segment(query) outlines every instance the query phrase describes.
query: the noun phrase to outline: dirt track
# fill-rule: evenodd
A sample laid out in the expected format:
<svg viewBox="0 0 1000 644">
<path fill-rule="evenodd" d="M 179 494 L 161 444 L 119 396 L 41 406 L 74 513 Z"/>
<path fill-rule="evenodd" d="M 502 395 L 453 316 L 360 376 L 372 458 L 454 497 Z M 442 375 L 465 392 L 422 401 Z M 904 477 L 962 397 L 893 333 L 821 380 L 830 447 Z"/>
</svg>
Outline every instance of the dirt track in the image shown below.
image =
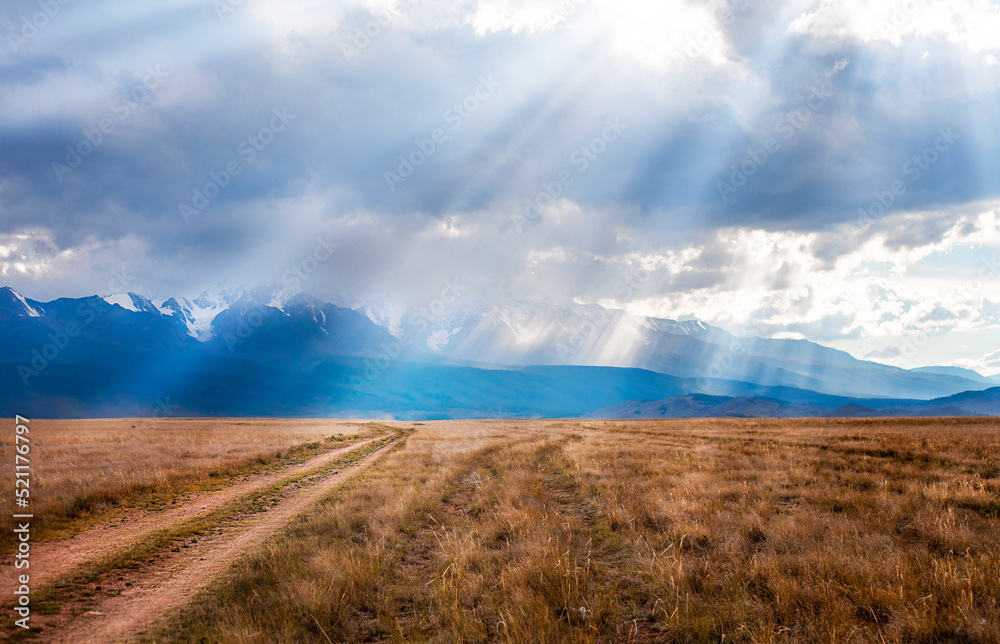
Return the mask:
<svg viewBox="0 0 1000 644">
<path fill-rule="evenodd" d="M 246 476 L 224 489 L 191 495 L 178 501 L 178 506 L 164 511 L 140 511 L 93 527 L 72 538 L 38 544 L 32 550 L 33 590 L 60 585 L 78 571 L 162 536 L 164 528 L 177 530 L 167 539 L 179 539 L 184 535 L 183 541 L 157 541 L 155 558 L 144 560 L 141 565 L 114 563 L 114 567 L 127 567 L 103 575 L 91 593 L 85 586 L 72 593 L 77 598 L 66 604 L 57 600 L 61 610 L 55 615 L 33 617 L 32 622 L 43 628 L 37 641 L 54 642 L 112 642 L 132 640 L 227 571 L 240 557 L 283 527 L 350 477 L 371 466 L 398 442 L 389 433 L 340 447 L 279 471 Z M 15 576 L 4 565 L 3 592 Z M 365 456 L 364 451 L 380 441 L 388 442 Z M 355 451 L 359 460 L 337 462 Z"/>
<path fill-rule="evenodd" d="M 35 588 L 39 588 L 55 580 L 70 574 L 85 564 L 96 561 L 115 552 L 121 552 L 135 545 L 153 532 L 205 515 L 234 503 L 242 497 L 323 466 L 345 454 L 381 439 L 385 436 L 365 440 L 321 454 L 299 464 L 271 473 L 251 475 L 228 487 L 219 490 L 191 495 L 176 507 L 161 511 L 139 511 L 92 527 L 71 538 L 36 544 L 32 549 L 31 559 L 32 579 Z M 5 561 L 0 574 L 0 597 L 10 597 L 14 593 L 16 576 L 10 561 Z"/>
<path fill-rule="evenodd" d="M 308 477 L 286 489 L 278 503 L 265 512 L 250 515 L 201 539 L 195 547 L 185 549 L 155 564 L 124 575 L 118 581 L 107 584 L 104 590 L 109 593 L 81 616 L 50 625 L 38 641 L 53 642 L 111 642 L 126 641 L 139 635 L 172 610 L 184 604 L 223 573 L 253 547 L 278 531 L 349 478 L 371 466 L 395 445 L 393 441 L 354 464 L 336 472 Z"/>
</svg>

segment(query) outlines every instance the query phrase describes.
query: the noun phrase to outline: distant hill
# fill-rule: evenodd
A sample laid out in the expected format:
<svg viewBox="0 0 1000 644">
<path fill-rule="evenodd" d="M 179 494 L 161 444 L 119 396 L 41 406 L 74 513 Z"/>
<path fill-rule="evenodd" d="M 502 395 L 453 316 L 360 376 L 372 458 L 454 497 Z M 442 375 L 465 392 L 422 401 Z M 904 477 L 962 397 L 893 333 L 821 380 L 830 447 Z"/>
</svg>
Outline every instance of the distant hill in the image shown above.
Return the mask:
<svg viewBox="0 0 1000 644">
<path fill-rule="evenodd" d="M 794 403 L 774 398 L 691 395 L 676 396 L 656 401 L 638 400 L 621 403 L 586 414 L 590 418 L 650 419 L 667 418 L 729 417 L 793 418 L 800 417 L 939 417 L 962 416 L 1000 416 L 1000 387 L 979 392 L 970 392 L 930 401 L 902 400 L 891 401 L 859 399 L 832 407 L 835 399 L 816 396 L 813 404 Z"/>
<path fill-rule="evenodd" d="M 733 398 L 695 394 L 670 398 L 658 401 L 633 401 L 622 403 L 587 414 L 588 418 L 603 419 L 642 419 L 675 418 L 728 417 L 741 418 L 763 417 L 772 418 L 792 418 L 822 415 L 828 409 L 814 405 L 793 404 L 774 399 L 750 397 Z"/>
<path fill-rule="evenodd" d="M 639 316 L 591 305 L 556 306 L 526 302 L 508 302 L 489 306 L 455 310 L 436 316 L 403 317 L 401 328 L 416 344 L 445 359 L 515 366 L 520 365 L 609 366 L 641 368 L 680 377 L 748 382 L 769 387 L 788 387 L 841 396 L 928 399 L 996 385 L 969 370 L 907 370 L 857 359 L 844 352 L 803 340 L 741 338 L 698 321 L 677 321 Z M 704 387 L 705 393 L 724 393 Z"/>
<path fill-rule="evenodd" d="M 1000 384 L 1000 376 L 987 377 L 982 375 L 975 371 L 958 367 L 921 367 L 908 370 L 912 373 L 918 373 L 947 376 L 965 379 L 974 382 L 991 386 Z"/>
</svg>

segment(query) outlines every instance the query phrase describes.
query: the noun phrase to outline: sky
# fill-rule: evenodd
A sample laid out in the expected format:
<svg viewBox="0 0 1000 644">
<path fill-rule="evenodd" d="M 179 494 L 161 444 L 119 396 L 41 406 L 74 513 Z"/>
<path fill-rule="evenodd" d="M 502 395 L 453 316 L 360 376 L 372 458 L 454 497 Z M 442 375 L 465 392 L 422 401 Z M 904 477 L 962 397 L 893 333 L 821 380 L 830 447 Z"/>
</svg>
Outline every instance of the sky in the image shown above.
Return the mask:
<svg viewBox="0 0 1000 644">
<path fill-rule="evenodd" d="M 212 284 L 273 285 L 357 303 L 376 299 L 419 308 L 457 279 L 484 305 L 505 300 L 596 303 L 645 315 L 700 320 L 745 334 L 808 339 L 904 368 L 941 363 L 1000 373 L 1000 31 L 1000 2 L 981 0 L 821 1 L 551 0 L 147 0 L 141 3 L 65 0 L 6 0 L 0 10 L 0 282 L 36 300 L 134 291 L 155 300 L 196 295 Z"/>
</svg>

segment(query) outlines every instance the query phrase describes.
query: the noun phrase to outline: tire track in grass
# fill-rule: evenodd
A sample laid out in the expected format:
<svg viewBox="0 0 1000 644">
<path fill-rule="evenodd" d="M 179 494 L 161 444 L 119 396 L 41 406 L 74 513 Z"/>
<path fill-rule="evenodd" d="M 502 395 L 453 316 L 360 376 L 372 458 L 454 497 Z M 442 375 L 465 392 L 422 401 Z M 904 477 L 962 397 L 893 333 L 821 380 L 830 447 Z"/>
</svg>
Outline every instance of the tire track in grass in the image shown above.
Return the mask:
<svg viewBox="0 0 1000 644">
<path fill-rule="evenodd" d="M 158 563 L 120 577 L 111 590 L 119 594 L 100 598 L 84 613 L 70 617 L 62 624 L 44 629 L 38 642 L 109 642 L 126 641 L 140 635 L 171 611 L 181 606 L 223 574 L 244 555 L 353 476 L 365 470 L 397 445 L 394 439 L 348 468 L 328 473 L 313 474 L 283 488 L 279 499 L 265 511 L 253 512 L 203 538 L 194 548 L 178 549 Z"/>
<path fill-rule="evenodd" d="M 300 463 L 272 473 L 254 474 L 224 489 L 190 494 L 183 503 L 162 511 L 142 510 L 127 516 L 92 526 L 73 537 L 33 544 L 31 552 L 31 577 L 33 590 L 40 590 L 60 578 L 68 576 L 88 564 L 128 549 L 148 538 L 154 533 L 191 520 L 208 515 L 243 498 L 314 469 L 321 468 L 344 455 L 384 439 L 388 436 L 376 436 L 344 447 L 331 450 Z M 10 597 L 16 587 L 16 576 L 11 560 L 4 562 L 0 579 L 0 597 Z"/>
</svg>

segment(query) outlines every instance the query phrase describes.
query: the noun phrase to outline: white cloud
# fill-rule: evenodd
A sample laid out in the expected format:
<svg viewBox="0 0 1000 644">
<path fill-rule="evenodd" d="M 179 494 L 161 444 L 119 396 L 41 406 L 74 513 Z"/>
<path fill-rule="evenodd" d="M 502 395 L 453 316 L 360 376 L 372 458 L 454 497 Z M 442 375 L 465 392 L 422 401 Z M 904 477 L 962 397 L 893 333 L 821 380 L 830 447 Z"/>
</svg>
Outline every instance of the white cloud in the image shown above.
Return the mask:
<svg viewBox="0 0 1000 644">
<path fill-rule="evenodd" d="M 145 287 L 136 275 L 144 272 L 151 264 L 148 245 L 132 235 L 115 240 L 101 240 L 91 237 L 72 247 L 60 248 L 52 231 L 44 228 L 31 228 L 0 235 L 0 277 L 3 285 L 10 285 L 32 299 L 72 297 L 130 291 L 142 293 Z"/>
<path fill-rule="evenodd" d="M 886 245 L 900 227 L 912 226 L 918 219 L 930 218 L 930 214 L 904 214 L 881 221 L 875 229 L 863 233 L 849 224 L 827 232 L 769 231 L 745 228 L 720 229 L 702 243 L 662 253 L 660 288 L 651 289 L 652 296 L 621 304 L 634 313 L 670 318 L 694 317 L 718 325 L 736 327 L 752 320 L 776 334 L 791 334 L 822 341 L 848 337 L 867 339 L 893 339 L 913 332 L 936 335 L 952 330 L 975 331 L 997 326 L 983 312 L 985 297 L 1000 276 L 991 268 L 1000 250 L 1000 223 L 994 209 L 977 214 L 952 216 L 950 222 L 937 237 L 907 244 Z M 849 242 L 840 256 L 831 262 L 815 251 L 833 239 L 845 239 Z M 967 265 L 967 269 L 935 277 L 933 264 Z M 686 289 L 684 275 L 706 275 L 706 284 Z M 614 306 L 612 298 L 601 303 Z"/>
<path fill-rule="evenodd" d="M 247 3 L 246 9 L 256 19 L 268 24 L 276 31 L 286 36 L 295 36 L 320 35 L 330 33 L 339 27 L 344 15 L 343 3 L 329 3 L 312 0 L 281 0 L 281 2 L 268 1 Z M 371 7 L 373 11 L 378 9 Z"/>
<path fill-rule="evenodd" d="M 617 56 L 659 69 L 677 67 L 694 59 L 702 59 L 716 66 L 723 66 L 731 63 L 726 54 L 728 45 L 718 3 L 690 3 L 679 0 L 652 3 L 641 0 L 620 0 L 601 4 L 593 17 L 595 29 L 606 35 L 609 48 Z"/>
<path fill-rule="evenodd" d="M 977 359 L 961 359 L 955 360 L 947 364 L 947 366 L 955 366 L 973 370 L 987 376 L 1000 375 L 1000 351 L 993 351 Z"/>
<path fill-rule="evenodd" d="M 464 18 L 477 35 L 481 36 L 502 31 L 536 33 L 551 31 L 562 27 L 571 19 L 579 15 L 583 0 L 481 0 L 473 5 Z"/>
<path fill-rule="evenodd" d="M 417 306 L 436 295 L 445 281 L 459 279 L 468 290 L 468 306 L 510 297 L 565 303 L 568 299 L 625 309 L 633 313 L 675 319 L 695 318 L 738 331 L 751 321 L 774 337 L 808 338 L 901 365 L 914 366 L 920 362 L 906 344 L 963 334 L 979 334 L 980 341 L 942 359 L 921 362 L 977 361 L 987 334 L 1000 334 L 1000 319 L 988 299 L 1000 281 L 1000 274 L 979 270 L 1000 256 L 1000 226 L 995 203 L 960 213 L 906 213 L 877 220 L 868 231 L 849 224 L 826 231 L 801 232 L 735 227 L 716 230 L 695 241 L 679 244 L 630 226 L 625 213 L 593 211 L 566 199 L 529 229 L 496 234 L 511 218 L 504 207 L 472 213 L 457 212 L 442 218 L 418 215 L 406 218 L 362 211 L 332 217 L 322 197 L 309 202 L 270 204 L 263 211 L 299 212 L 299 226 L 273 231 L 274 249 L 251 248 L 244 267 L 257 266 L 261 256 L 276 258 L 281 247 L 287 257 L 240 276 L 252 284 L 273 281 L 315 244 L 316 234 L 337 241 L 339 249 L 301 289 L 328 298 L 342 294 L 355 303 L 380 294 L 405 306 Z M 46 289 L 23 288 L 30 298 L 86 295 L 112 280 L 117 269 L 141 275 L 149 274 L 149 249 L 135 237 L 108 241 L 85 240 L 73 248 L 58 248 L 51 231 L 39 229 L 0 236 L 0 270 L 12 287 L 43 283 Z M 917 223 L 941 218 L 933 234 L 902 235 Z M 131 290 L 160 298 L 192 294 L 181 291 L 146 293 L 140 283 L 114 291 Z M 631 276 L 640 276 L 633 293 L 619 285 Z"/>
<path fill-rule="evenodd" d="M 35 278 L 45 276 L 57 252 L 50 232 L 42 229 L 29 229 L 6 234 L 0 234 L 0 276 L 7 278 L 20 275 Z"/>
<path fill-rule="evenodd" d="M 823 0 L 816 9 L 799 17 L 788 27 L 791 32 L 841 40 L 854 40 L 866 43 L 885 42 L 899 46 L 906 40 L 916 37 L 940 38 L 965 47 L 974 52 L 994 51 L 1000 48 L 996 35 L 1000 30 L 1000 7 L 986 0 L 896 0 L 892 2 L 873 0 Z"/>
<path fill-rule="evenodd" d="M 748 3 L 738 2 L 734 13 L 727 12 L 728 3 L 718 0 L 707 2 L 692 2 L 688 0 L 664 0 L 654 3 L 643 0 L 479 0 L 469 3 L 452 0 L 426 1 L 412 7 L 407 0 L 398 0 L 396 16 L 405 15 L 405 28 L 423 32 L 436 31 L 455 26 L 467 26 L 479 37 L 502 32 L 534 35 L 566 30 L 580 47 L 603 49 L 620 60 L 659 70 L 675 70 L 695 60 L 703 60 L 715 66 L 731 65 L 732 61 L 725 55 L 729 45 L 723 30 Z M 390 3 L 376 0 L 357 2 L 372 13 L 383 12 Z"/>
</svg>

